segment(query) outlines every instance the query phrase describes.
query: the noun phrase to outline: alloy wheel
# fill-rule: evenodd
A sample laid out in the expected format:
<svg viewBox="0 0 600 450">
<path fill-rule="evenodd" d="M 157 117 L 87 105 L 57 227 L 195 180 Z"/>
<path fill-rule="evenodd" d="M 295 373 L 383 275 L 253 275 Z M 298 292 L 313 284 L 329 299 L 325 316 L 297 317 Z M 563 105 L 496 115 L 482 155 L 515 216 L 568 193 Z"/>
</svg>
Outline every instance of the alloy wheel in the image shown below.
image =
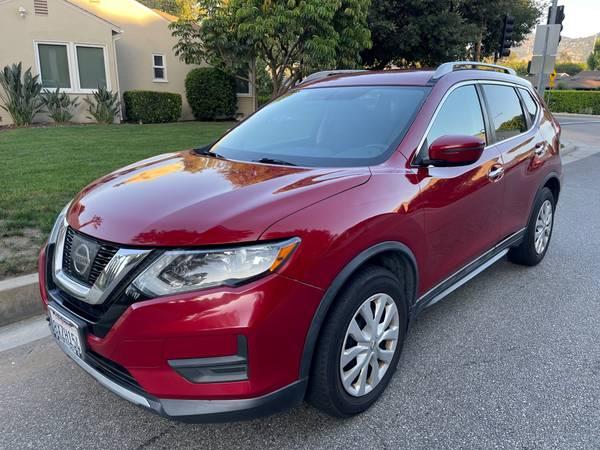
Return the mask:
<svg viewBox="0 0 600 450">
<path fill-rule="evenodd" d="M 535 237 L 534 241 L 535 249 L 538 254 L 542 254 L 545 250 L 548 244 L 552 230 L 553 220 L 553 213 L 551 201 L 547 200 L 542 205 L 537 216 L 535 228 Z"/>
<path fill-rule="evenodd" d="M 380 382 L 390 366 L 397 348 L 399 332 L 399 315 L 397 307 L 392 297 L 384 293 L 378 293 L 368 298 L 355 313 L 347 328 L 340 357 L 340 374 L 343 387 L 348 394 L 357 397 L 361 397 L 371 392 Z"/>
</svg>

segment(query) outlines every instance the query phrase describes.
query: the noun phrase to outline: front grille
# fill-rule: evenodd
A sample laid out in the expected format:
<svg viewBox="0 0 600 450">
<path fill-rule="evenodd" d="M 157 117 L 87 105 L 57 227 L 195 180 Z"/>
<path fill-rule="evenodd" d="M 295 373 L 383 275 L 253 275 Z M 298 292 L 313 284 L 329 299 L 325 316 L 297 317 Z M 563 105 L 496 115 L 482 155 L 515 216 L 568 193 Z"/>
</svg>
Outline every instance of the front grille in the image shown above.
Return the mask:
<svg viewBox="0 0 600 450">
<path fill-rule="evenodd" d="M 95 282 L 100 274 L 117 252 L 119 248 L 98 241 L 85 235 L 85 237 L 98 243 L 100 247 L 95 257 L 87 279 L 80 281 L 91 287 Z M 72 246 L 73 238 L 76 232 L 69 226 L 65 235 L 63 261 L 63 271 L 70 276 L 79 279 L 72 271 Z"/>
<path fill-rule="evenodd" d="M 95 258 L 89 276 L 88 281 L 92 286 L 100 274 L 113 257 L 117 252 L 118 248 L 106 245 L 103 245 L 98 252 Z"/>
</svg>

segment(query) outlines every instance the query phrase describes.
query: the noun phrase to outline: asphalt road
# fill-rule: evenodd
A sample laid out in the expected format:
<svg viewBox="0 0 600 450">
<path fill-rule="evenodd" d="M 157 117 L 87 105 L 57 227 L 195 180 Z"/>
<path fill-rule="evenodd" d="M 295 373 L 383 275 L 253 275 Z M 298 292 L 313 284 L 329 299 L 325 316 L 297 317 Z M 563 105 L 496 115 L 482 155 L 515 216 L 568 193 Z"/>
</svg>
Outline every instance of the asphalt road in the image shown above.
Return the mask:
<svg viewBox="0 0 600 450">
<path fill-rule="evenodd" d="M 566 182 L 558 207 L 555 232 L 546 259 L 536 268 L 524 268 L 502 261 L 426 311 L 411 328 L 398 371 L 382 399 L 367 413 L 349 420 L 334 420 L 305 405 L 283 414 L 251 422 L 216 425 L 189 425 L 170 422 L 129 404 L 99 386 L 63 355 L 48 337 L 0 353 L 0 448 L 272 448 L 392 448 L 443 447 L 596 448 L 600 446 L 600 224 L 600 152 L 566 165 Z M 567 125 L 574 118 L 566 118 L 563 136 L 581 144 L 600 140 L 600 124 Z"/>
</svg>

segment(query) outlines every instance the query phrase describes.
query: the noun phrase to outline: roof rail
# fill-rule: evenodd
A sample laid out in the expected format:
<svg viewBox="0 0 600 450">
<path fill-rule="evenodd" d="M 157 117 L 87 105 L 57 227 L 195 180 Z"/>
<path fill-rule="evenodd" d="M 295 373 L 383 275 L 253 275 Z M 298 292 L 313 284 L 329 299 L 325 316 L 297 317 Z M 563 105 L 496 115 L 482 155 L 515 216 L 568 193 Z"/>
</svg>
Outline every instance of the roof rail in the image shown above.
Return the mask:
<svg viewBox="0 0 600 450">
<path fill-rule="evenodd" d="M 315 81 L 329 77 L 342 74 L 349 74 L 353 73 L 368 72 L 364 69 L 346 69 L 344 70 L 329 70 L 316 72 L 309 75 L 302 80 L 299 84 L 303 84 Z"/>
<path fill-rule="evenodd" d="M 484 68 L 488 70 L 493 70 L 516 76 L 516 72 L 514 69 L 494 64 L 485 63 L 470 61 L 455 61 L 442 64 L 437 68 L 431 80 L 437 80 L 450 73 L 457 70 L 462 70 L 469 69 L 478 70 L 478 68 Z"/>
</svg>

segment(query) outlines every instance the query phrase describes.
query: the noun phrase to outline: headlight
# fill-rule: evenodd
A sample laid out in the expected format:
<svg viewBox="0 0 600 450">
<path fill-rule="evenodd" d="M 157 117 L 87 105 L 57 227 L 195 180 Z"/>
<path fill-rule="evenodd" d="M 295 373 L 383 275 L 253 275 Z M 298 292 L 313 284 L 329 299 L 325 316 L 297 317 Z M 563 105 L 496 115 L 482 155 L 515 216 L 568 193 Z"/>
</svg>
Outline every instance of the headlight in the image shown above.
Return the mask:
<svg viewBox="0 0 600 450">
<path fill-rule="evenodd" d="M 298 237 L 281 242 L 218 250 L 177 250 L 167 251 L 138 276 L 133 285 L 148 296 L 159 296 L 197 290 L 222 285 L 234 285 L 273 272 L 289 258 L 300 242 Z"/>
<path fill-rule="evenodd" d="M 57 239 L 59 230 L 61 228 L 66 216 L 66 214 L 73 200 L 69 201 L 58 215 L 51 232 L 50 236 L 48 240 L 49 243 L 55 243 Z"/>
</svg>

